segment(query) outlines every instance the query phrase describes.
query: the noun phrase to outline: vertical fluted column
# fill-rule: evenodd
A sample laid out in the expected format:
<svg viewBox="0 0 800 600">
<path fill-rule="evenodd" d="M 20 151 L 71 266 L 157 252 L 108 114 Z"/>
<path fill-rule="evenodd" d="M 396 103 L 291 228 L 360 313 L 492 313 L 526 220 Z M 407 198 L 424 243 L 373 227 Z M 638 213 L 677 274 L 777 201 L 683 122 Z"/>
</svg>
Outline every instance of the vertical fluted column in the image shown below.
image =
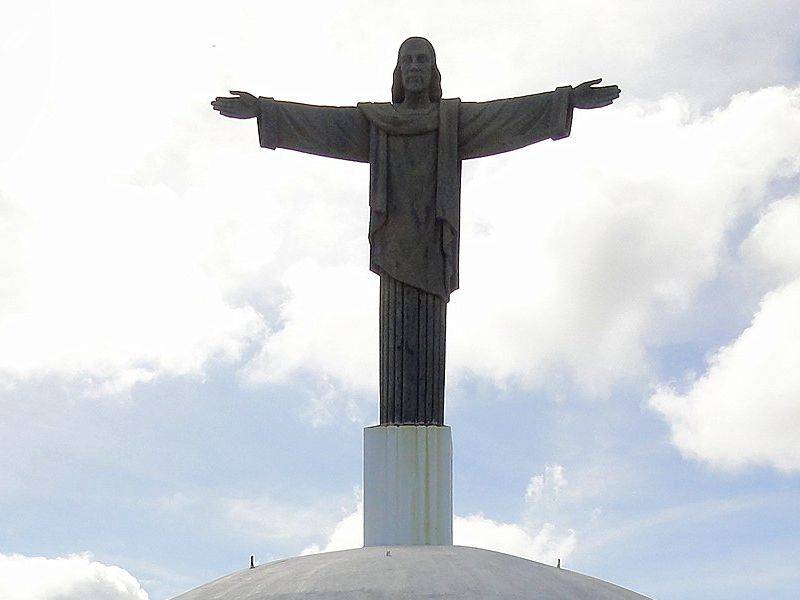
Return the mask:
<svg viewBox="0 0 800 600">
<path fill-rule="evenodd" d="M 442 298 L 405 284 L 386 275 L 382 275 L 380 285 L 379 323 L 380 339 L 380 424 L 431 424 L 442 425 L 444 421 L 445 355 L 446 315 L 447 304 Z"/>
</svg>

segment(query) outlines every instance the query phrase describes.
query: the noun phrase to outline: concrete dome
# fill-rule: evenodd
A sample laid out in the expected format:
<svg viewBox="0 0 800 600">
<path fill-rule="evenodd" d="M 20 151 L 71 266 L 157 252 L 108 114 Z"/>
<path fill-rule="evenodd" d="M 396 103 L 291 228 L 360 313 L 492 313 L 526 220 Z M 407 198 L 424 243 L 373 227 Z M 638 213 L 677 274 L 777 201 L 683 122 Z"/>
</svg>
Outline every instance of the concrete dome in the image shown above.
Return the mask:
<svg viewBox="0 0 800 600">
<path fill-rule="evenodd" d="M 493 598 L 515 600 L 648 600 L 644 596 L 588 576 L 500 553 L 474 548 L 454 546 L 401 546 L 388 548 L 372 547 L 291 558 L 234 573 L 178 596 L 175 600 L 411 600 L 420 599 L 485 600 Z"/>
</svg>

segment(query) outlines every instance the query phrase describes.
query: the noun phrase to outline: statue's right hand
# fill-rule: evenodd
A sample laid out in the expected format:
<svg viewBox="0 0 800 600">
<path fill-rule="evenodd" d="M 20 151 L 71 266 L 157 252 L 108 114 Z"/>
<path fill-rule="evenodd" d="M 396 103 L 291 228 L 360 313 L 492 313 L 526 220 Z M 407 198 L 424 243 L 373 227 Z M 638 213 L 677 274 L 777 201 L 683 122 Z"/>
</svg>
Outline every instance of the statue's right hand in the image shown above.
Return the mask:
<svg viewBox="0 0 800 600">
<path fill-rule="evenodd" d="M 235 97 L 218 97 L 211 103 L 212 107 L 226 117 L 245 119 L 257 116 L 258 110 L 258 99 L 254 96 L 246 92 L 238 91 L 229 91 Z"/>
</svg>

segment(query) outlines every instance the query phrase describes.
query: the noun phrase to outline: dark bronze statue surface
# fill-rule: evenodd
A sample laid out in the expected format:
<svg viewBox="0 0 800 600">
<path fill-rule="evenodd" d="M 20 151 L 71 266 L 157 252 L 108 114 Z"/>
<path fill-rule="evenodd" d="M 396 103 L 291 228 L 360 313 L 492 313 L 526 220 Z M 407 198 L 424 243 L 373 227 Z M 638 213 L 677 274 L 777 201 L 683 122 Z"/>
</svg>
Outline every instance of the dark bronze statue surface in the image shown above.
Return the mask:
<svg viewBox="0 0 800 600">
<path fill-rule="evenodd" d="M 590 109 L 610 105 L 621 93 L 617 86 L 594 87 L 601 79 L 533 95 L 483 102 L 461 102 L 459 98 L 442 99 L 441 79 L 432 45 L 425 38 L 411 37 L 401 44 L 393 79 L 391 103 L 361 103 L 352 107 L 317 106 L 275 100 L 232 90 L 233 97 L 216 97 L 211 106 L 225 116 L 235 118 L 257 118 L 260 146 L 271 149 L 280 148 L 370 164 L 369 207 L 370 269 L 380 276 L 380 424 L 444 424 L 444 393 L 446 310 L 450 294 L 458 288 L 458 269 L 461 161 L 506 152 L 548 139 L 560 139 L 570 135 L 573 108 Z"/>
</svg>

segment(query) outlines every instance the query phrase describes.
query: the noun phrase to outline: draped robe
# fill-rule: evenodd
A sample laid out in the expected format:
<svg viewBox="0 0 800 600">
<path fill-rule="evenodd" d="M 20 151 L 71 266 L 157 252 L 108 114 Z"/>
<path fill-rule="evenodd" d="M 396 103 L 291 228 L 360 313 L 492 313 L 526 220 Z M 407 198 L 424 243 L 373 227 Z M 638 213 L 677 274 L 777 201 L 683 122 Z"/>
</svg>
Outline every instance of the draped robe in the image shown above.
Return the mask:
<svg viewBox="0 0 800 600">
<path fill-rule="evenodd" d="M 446 308 L 450 293 L 458 288 L 458 268 L 461 161 L 510 151 L 547 139 L 561 139 L 571 134 L 572 108 L 569 101 L 571 88 L 567 85 L 551 92 L 485 102 L 462 102 L 458 99 L 443 99 L 423 111 L 405 111 L 389 103 L 362 103 L 355 107 L 316 106 L 259 97 L 258 128 L 260 146 L 271 149 L 280 148 L 370 164 L 370 269 L 381 277 L 380 312 L 380 424 L 443 424 Z"/>
</svg>

